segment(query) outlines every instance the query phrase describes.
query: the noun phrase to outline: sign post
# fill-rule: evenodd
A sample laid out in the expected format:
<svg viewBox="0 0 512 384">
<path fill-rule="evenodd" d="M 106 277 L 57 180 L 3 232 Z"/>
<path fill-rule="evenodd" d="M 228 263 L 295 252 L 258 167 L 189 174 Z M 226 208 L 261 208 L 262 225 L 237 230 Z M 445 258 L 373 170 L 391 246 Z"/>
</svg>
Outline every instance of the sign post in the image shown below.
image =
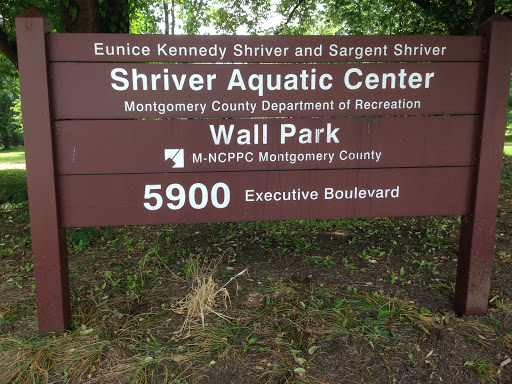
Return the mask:
<svg viewBox="0 0 512 384">
<path fill-rule="evenodd" d="M 470 215 L 462 216 L 455 298 L 455 308 L 457 313 L 469 315 L 483 315 L 487 313 L 494 248 L 496 221 L 501 176 L 504 136 L 503 128 L 506 124 L 506 115 L 509 93 L 509 84 L 511 72 L 512 50 L 510 42 L 512 37 L 512 21 L 499 15 L 481 26 L 481 31 L 489 40 L 486 80 L 483 90 L 485 94 L 482 110 L 482 129 L 474 185 L 474 200 Z"/>
<path fill-rule="evenodd" d="M 51 25 L 36 11 L 32 9 L 18 17 L 16 21 L 20 76 L 20 90 L 23 101 L 23 115 L 24 139 L 26 150 L 27 176 L 32 243 L 36 289 L 37 308 L 40 333 L 44 333 L 68 329 L 71 323 L 71 313 L 67 249 L 65 230 L 60 225 L 55 178 L 53 133 L 51 117 L 51 105 L 48 81 L 45 35 L 51 31 Z"/>
<path fill-rule="evenodd" d="M 30 204 L 40 332 L 57 331 L 70 326 L 69 288 L 64 228 L 87 226 L 231 221 L 449 215 L 463 215 L 455 304 L 458 314 L 486 314 L 490 278 L 512 49 L 512 22 L 499 18 L 489 22 L 485 36 L 192 36 L 73 34 L 44 34 L 44 18 L 30 10 L 17 20 Z"/>
</svg>

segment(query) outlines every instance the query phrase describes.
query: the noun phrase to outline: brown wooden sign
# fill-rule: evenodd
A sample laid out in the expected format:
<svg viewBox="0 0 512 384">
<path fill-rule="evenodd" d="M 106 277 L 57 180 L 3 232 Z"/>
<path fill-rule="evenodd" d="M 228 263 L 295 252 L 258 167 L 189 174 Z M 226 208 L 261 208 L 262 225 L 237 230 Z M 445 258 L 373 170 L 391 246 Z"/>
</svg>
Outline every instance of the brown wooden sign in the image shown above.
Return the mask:
<svg viewBox="0 0 512 384">
<path fill-rule="evenodd" d="M 50 65 L 50 85 L 54 93 L 53 116 L 57 119 L 115 119 L 138 118 L 280 117 L 363 116 L 387 115 L 476 114 L 480 112 L 481 93 L 477 89 L 481 81 L 483 64 L 469 63 L 294 64 L 213 65 L 209 64 L 165 64 L 55 63 Z"/>
<path fill-rule="evenodd" d="M 461 215 L 470 213 L 473 167 L 442 167 L 438 168 L 409 168 L 340 170 L 248 172 L 171 173 L 110 175 L 76 175 L 59 177 L 61 221 L 61 226 L 70 227 L 108 225 L 179 223 L 213 221 L 219 222 L 265 220 L 314 219 L 397 216 Z"/>
<path fill-rule="evenodd" d="M 89 174 L 149 173 L 161 172 L 165 173 L 268 170 L 413 167 L 474 166 L 476 161 L 476 151 L 479 133 L 479 118 L 475 116 L 433 116 L 428 117 L 344 118 L 315 119 L 169 120 L 150 121 L 142 120 L 75 120 L 54 122 L 57 161 L 56 172 L 60 175 Z"/>
<path fill-rule="evenodd" d="M 158 62 L 233 63 L 240 62 L 259 63 L 336 62 L 390 62 L 453 61 L 457 62 L 486 61 L 487 40 L 481 36 L 474 37 L 464 36 L 347 36 L 261 36 L 196 36 L 176 35 L 170 40 L 164 35 L 84 34 L 52 34 L 47 36 L 48 59 L 53 62 Z"/>
<path fill-rule="evenodd" d="M 134 41 L 134 35 L 94 34 L 53 34 L 47 36 L 48 60 L 53 61 L 111 62 L 161 62 L 166 61 L 182 63 L 190 62 L 203 63 L 246 62 L 257 63 L 336 62 L 372 62 L 439 61 L 485 61 L 486 38 L 479 36 L 388 36 L 343 36 L 342 40 L 337 36 L 174 36 L 171 42 L 166 36 L 156 35 L 137 35 Z"/>
<path fill-rule="evenodd" d="M 69 327 L 71 318 L 64 228 L 79 226 L 391 216 L 463 215 L 455 303 L 459 314 L 485 314 L 487 307 L 510 71 L 512 27 L 510 21 L 497 18 L 482 27 L 482 37 L 412 36 L 150 36 L 86 34 L 51 34 L 42 15 L 31 9 L 17 19 L 21 87 L 27 159 L 27 172 L 40 332 L 56 331 Z"/>
</svg>

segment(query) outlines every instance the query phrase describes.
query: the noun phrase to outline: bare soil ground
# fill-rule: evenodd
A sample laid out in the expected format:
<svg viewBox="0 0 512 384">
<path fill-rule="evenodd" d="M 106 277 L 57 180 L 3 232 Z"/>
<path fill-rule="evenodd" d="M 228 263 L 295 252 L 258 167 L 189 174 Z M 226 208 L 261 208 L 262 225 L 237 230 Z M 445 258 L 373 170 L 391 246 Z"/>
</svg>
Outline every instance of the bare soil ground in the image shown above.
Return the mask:
<svg viewBox="0 0 512 384">
<path fill-rule="evenodd" d="M 512 284 L 512 159 L 505 158 L 497 226 L 489 311 L 486 317 L 457 317 L 453 311 L 460 217 L 352 219 L 341 220 L 87 228 L 71 230 L 68 234 L 73 321 L 72 330 L 57 337 L 37 337 L 33 267 L 31 259 L 30 228 L 26 202 L 0 205 L 0 383 L 60 383 L 263 383 L 512 383 Z M 212 276 L 211 304 L 205 310 L 204 324 L 192 309 L 187 316 L 184 307 L 192 308 L 191 295 Z"/>
</svg>

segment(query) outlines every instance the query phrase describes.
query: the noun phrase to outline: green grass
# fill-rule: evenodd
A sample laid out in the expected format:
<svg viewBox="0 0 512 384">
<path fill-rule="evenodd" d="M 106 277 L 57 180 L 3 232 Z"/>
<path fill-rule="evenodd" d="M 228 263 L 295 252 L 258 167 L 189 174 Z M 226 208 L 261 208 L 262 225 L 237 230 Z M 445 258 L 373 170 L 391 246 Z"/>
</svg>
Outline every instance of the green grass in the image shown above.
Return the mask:
<svg viewBox="0 0 512 384">
<path fill-rule="evenodd" d="M 24 164 L 25 162 L 25 154 L 24 147 L 15 147 L 8 150 L 0 150 L 0 164 Z"/>
<path fill-rule="evenodd" d="M 0 205 L 7 203 L 17 204 L 28 200 L 27 184 L 26 179 L 26 169 L 0 169 Z"/>
<path fill-rule="evenodd" d="M 27 201 L 28 197 L 27 192 L 26 171 L 25 169 L 7 168 L 2 167 L 2 165 L 23 164 L 25 163 L 25 156 L 24 147 L 16 147 L 8 150 L 0 150 L 0 205 L 7 203 L 17 204 Z"/>
<path fill-rule="evenodd" d="M 507 133 L 506 140 L 504 141 L 508 142 L 512 141 L 512 99 L 510 102 L 509 100 L 509 105 L 507 115 L 507 122 L 506 135 Z"/>
</svg>

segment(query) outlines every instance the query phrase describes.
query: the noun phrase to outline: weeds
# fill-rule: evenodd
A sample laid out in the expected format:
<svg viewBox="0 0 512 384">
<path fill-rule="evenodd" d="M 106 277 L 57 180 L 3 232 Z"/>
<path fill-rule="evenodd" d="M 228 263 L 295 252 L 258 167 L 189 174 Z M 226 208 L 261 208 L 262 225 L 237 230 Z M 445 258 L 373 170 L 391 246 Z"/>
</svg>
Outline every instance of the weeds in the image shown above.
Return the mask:
<svg viewBox="0 0 512 384">
<path fill-rule="evenodd" d="M 225 320 L 231 319 L 218 308 L 219 301 L 226 310 L 230 299 L 230 295 L 226 287 L 230 283 L 246 273 L 247 269 L 230 278 L 228 282 L 221 287 L 214 281 L 214 277 L 219 261 L 213 262 L 201 262 L 196 258 L 191 258 L 189 265 L 188 276 L 191 284 L 190 293 L 173 307 L 173 311 L 186 316 L 182 326 L 178 333 L 181 334 L 186 330 L 190 333 L 191 329 L 197 325 L 199 321 L 204 329 L 207 315 L 213 314 Z"/>
<path fill-rule="evenodd" d="M 500 373 L 500 367 L 490 363 L 490 359 L 486 357 L 482 357 L 475 354 L 472 358 L 464 363 L 464 367 L 472 371 L 484 382 L 489 382 L 494 383 L 498 380 Z"/>
<path fill-rule="evenodd" d="M 87 227 L 83 228 L 79 228 L 68 231 L 67 236 L 68 247 L 69 246 L 73 247 L 75 253 L 80 253 L 92 243 L 98 236 L 98 232 L 97 228 L 93 227 Z"/>
</svg>

